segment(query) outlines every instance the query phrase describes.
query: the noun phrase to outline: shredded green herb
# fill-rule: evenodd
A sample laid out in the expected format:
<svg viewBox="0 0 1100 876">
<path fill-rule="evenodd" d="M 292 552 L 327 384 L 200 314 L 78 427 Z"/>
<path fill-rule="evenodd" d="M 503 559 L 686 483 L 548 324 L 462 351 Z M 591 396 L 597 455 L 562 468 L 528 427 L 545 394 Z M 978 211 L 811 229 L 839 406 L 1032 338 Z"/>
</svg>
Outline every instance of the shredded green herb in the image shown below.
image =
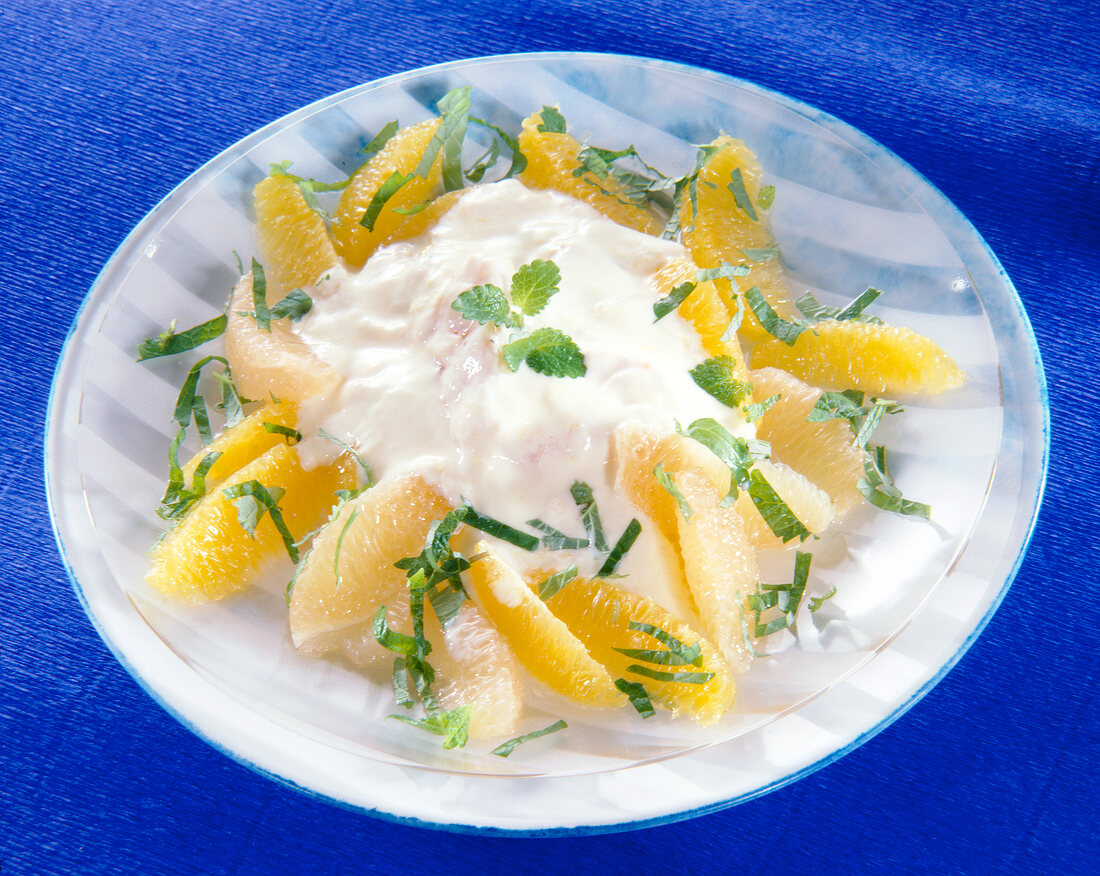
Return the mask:
<svg viewBox="0 0 1100 876">
<path fill-rule="evenodd" d="M 538 738 L 566 729 L 568 725 L 565 721 L 560 719 L 546 727 L 509 740 L 494 748 L 490 753 L 502 757 L 507 757 L 520 745 Z"/>
<path fill-rule="evenodd" d="M 144 361 L 149 359 L 191 351 L 201 345 L 222 335 L 227 325 L 227 315 L 223 313 L 212 319 L 181 332 L 176 333 L 174 321 L 167 331 L 156 336 L 145 339 L 138 344 L 136 361 Z"/>
</svg>

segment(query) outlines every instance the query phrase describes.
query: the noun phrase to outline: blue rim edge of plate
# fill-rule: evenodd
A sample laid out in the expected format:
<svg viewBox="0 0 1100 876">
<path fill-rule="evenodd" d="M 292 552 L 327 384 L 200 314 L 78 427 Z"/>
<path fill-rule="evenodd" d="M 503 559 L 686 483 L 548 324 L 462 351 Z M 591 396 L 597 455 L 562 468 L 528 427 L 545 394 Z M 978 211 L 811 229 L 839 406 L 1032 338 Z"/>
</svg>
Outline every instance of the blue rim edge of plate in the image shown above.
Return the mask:
<svg viewBox="0 0 1100 876">
<path fill-rule="evenodd" d="M 397 824 L 458 834 L 523 838 L 613 834 L 670 824 L 717 812 L 757 798 L 799 780 L 842 758 L 893 724 L 943 679 L 976 641 L 1000 605 L 1020 569 L 1036 525 L 1045 490 L 1050 450 L 1050 418 L 1048 386 L 1034 331 L 1015 286 L 987 242 L 954 203 L 916 169 L 885 146 L 839 118 L 785 94 L 730 75 L 692 65 L 641 56 L 610 53 L 536 52 L 483 56 L 453 60 L 393 74 L 328 95 L 272 121 L 213 156 L 164 195 L 117 246 L 95 278 L 72 319 L 51 380 L 44 429 L 43 471 L 51 526 L 69 583 L 98 635 L 126 671 L 161 708 L 210 747 L 256 773 L 311 798 L 323 800 L 339 808 Z M 1012 298 L 1032 356 L 1042 414 L 1041 471 L 1030 519 L 1012 568 L 990 606 L 960 647 L 925 683 L 891 713 L 847 745 L 789 775 L 739 797 L 654 818 L 597 825 L 535 829 L 514 829 L 428 821 L 355 805 L 298 784 L 263 767 L 204 735 L 183 715 L 163 700 L 102 630 L 73 571 L 58 529 L 50 483 L 52 428 L 59 373 L 65 363 L 72 340 L 94 292 L 119 253 L 124 250 L 145 221 L 162 209 L 182 188 L 228 152 L 252 140 L 262 139 L 269 128 L 297 115 L 309 115 L 365 86 L 382 87 L 399 80 L 477 63 L 516 60 L 587 59 L 633 62 L 698 75 L 753 91 L 789 107 L 849 141 L 854 137 L 872 158 L 888 158 L 921 182 L 959 224 L 973 235 Z"/>
</svg>

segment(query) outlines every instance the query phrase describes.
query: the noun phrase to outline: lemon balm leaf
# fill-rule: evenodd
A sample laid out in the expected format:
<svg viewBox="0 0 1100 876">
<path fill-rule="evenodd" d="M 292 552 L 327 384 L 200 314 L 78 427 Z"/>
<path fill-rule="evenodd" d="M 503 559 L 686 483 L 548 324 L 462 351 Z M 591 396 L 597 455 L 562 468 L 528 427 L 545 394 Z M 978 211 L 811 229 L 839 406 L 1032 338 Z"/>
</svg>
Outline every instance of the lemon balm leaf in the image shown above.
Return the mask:
<svg viewBox="0 0 1100 876">
<path fill-rule="evenodd" d="M 149 359 L 191 351 L 201 345 L 222 335 L 227 327 L 227 314 L 223 314 L 179 333 L 174 332 L 174 324 L 169 330 L 154 337 L 145 339 L 138 344 L 136 361 L 143 361 Z"/>
<path fill-rule="evenodd" d="M 564 720 L 559 719 L 547 727 L 531 732 L 509 740 L 494 748 L 490 753 L 502 757 L 508 757 L 520 745 L 538 738 L 566 729 L 568 725 Z"/>
<path fill-rule="evenodd" d="M 752 384 L 736 379 L 738 370 L 732 357 L 724 355 L 709 358 L 689 372 L 697 385 L 706 392 L 728 407 L 735 408 L 752 395 Z"/>
<path fill-rule="evenodd" d="M 223 494 L 228 500 L 233 502 L 238 511 L 238 521 L 249 535 L 255 538 L 255 530 L 265 511 L 269 514 L 273 524 L 281 536 L 288 554 L 292 562 L 297 563 L 299 559 L 298 548 L 283 518 L 281 510 L 277 504 L 286 491 L 278 487 L 267 488 L 255 479 L 222 490 Z"/>
<path fill-rule="evenodd" d="M 745 405 L 742 409 L 745 415 L 746 422 L 750 423 L 754 422 L 764 415 L 770 407 L 777 403 L 780 399 L 781 395 L 777 393 L 769 397 L 762 402 Z"/>
<path fill-rule="evenodd" d="M 278 302 L 270 308 L 270 318 L 274 320 L 288 318 L 293 322 L 298 321 L 312 309 L 313 303 L 311 297 L 301 289 L 296 289 L 291 291 Z"/>
<path fill-rule="evenodd" d="M 566 568 L 546 578 L 537 585 L 536 591 L 541 601 L 547 601 L 575 579 L 578 573 L 576 564 L 572 564 Z"/>
<path fill-rule="evenodd" d="M 656 714 L 648 693 L 642 683 L 629 681 L 618 677 L 614 682 L 616 688 L 628 696 L 631 704 L 643 719 L 651 717 Z"/>
<path fill-rule="evenodd" d="M 407 716 L 394 714 L 389 717 L 443 738 L 442 747 L 447 750 L 464 747 L 468 741 L 469 723 L 473 707 L 465 705 L 449 711 L 437 711 L 431 712 L 423 718 L 411 718 Z"/>
<path fill-rule="evenodd" d="M 551 297 L 559 291 L 561 277 L 559 268 L 553 261 L 537 259 L 529 263 L 521 266 L 512 277 L 510 290 L 512 302 L 527 316 L 535 315 L 543 309 Z"/>
<path fill-rule="evenodd" d="M 759 218 L 751 199 L 746 189 L 741 169 L 736 167 L 731 173 L 731 181 L 727 183 L 727 187 L 733 195 L 737 206 L 741 209 L 754 221 L 758 221 Z"/>
<path fill-rule="evenodd" d="M 841 392 L 831 391 L 825 391 L 820 395 L 806 418 L 806 422 L 823 422 L 833 419 L 844 419 L 850 422 L 865 415 L 866 411 L 863 407 L 864 393 L 858 390 L 846 390 Z"/>
<path fill-rule="evenodd" d="M 540 133 L 565 133 L 567 129 L 567 125 L 564 117 L 557 108 L 544 105 L 540 114 L 541 121 L 537 128 Z"/>
<path fill-rule="evenodd" d="M 506 365 L 514 372 L 525 363 L 536 372 L 547 376 L 577 378 L 585 375 L 586 369 L 583 353 L 569 336 L 557 329 L 545 327 L 538 329 L 530 335 L 519 338 L 505 345 L 502 352 Z"/>
<path fill-rule="evenodd" d="M 756 204 L 762 209 L 769 209 L 772 205 L 774 201 L 776 190 L 774 185 L 769 184 L 761 187 L 758 193 Z"/>
<path fill-rule="evenodd" d="M 676 485 L 672 475 L 665 471 L 663 463 L 659 463 L 653 468 L 653 473 L 658 482 L 672 497 L 678 506 L 679 510 L 685 521 L 690 520 L 693 512 L 691 506 Z"/>
<path fill-rule="evenodd" d="M 506 296 L 500 288 L 490 283 L 473 287 L 460 293 L 451 304 L 451 308 L 466 318 L 474 320 L 483 325 L 488 322 L 501 326 L 511 325 L 511 310 Z"/>
</svg>

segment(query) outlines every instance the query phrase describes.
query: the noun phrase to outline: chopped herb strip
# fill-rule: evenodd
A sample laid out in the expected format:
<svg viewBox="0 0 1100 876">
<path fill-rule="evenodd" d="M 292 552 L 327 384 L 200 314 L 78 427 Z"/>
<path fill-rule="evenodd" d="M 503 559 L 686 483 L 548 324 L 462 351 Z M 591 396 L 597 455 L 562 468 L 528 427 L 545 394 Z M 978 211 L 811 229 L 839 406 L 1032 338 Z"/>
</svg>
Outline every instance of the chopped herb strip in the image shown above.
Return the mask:
<svg viewBox="0 0 1100 876">
<path fill-rule="evenodd" d="M 493 749 L 490 753 L 502 757 L 507 757 L 520 745 L 538 738 L 566 729 L 568 725 L 565 721 L 559 719 L 552 724 L 540 730 L 533 731 L 507 741 Z"/>
<path fill-rule="evenodd" d="M 282 424 L 264 421 L 263 424 L 265 431 L 272 434 L 279 434 L 287 438 L 287 444 L 292 445 L 299 443 L 302 439 L 302 434 L 297 430 Z"/>
<path fill-rule="evenodd" d="M 648 693 L 642 683 L 629 681 L 618 677 L 614 682 L 616 688 L 627 695 L 631 704 L 643 719 L 651 717 L 656 713 Z"/>
<path fill-rule="evenodd" d="M 540 122 L 537 128 L 538 132 L 543 133 L 565 133 L 567 129 L 566 121 L 563 116 L 557 108 L 544 105 L 540 114 Z"/>
<path fill-rule="evenodd" d="M 861 316 L 865 308 L 881 296 L 882 291 L 869 287 L 854 300 L 838 313 L 835 318 L 839 321 L 856 319 Z"/>
<path fill-rule="evenodd" d="M 590 541 L 586 538 L 576 538 L 568 536 L 540 519 L 535 518 L 527 521 L 527 524 L 545 534 L 540 539 L 542 547 L 548 550 L 581 549 L 589 547 Z"/>
<path fill-rule="evenodd" d="M 277 503 L 286 492 L 280 487 L 265 488 L 259 481 L 254 479 L 222 490 L 223 495 L 234 504 L 238 512 L 238 522 L 251 537 L 255 538 L 255 530 L 265 511 L 270 515 L 273 524 L 281 536 L 285 547 L 292 562 L 297 563 L 299 559 L 299 553 L 295 541 L 286 524 Z"/>
<path fill-rule="evenodd" d="M 321 428 L 318 432 L 319 437 L 323 438 L 341 447 L 355 459 L 361 470 L 365 484 L 358 492 L 360 492 L 364 489 L 371 487 L 374 483 L 372 470 L 357 451 L 353 449 L 350 445 Z"/>
<path fill-rule="evenodd" d="M 429 199 L 409 207 L 397 207 L 393 208 L 393 213 L 401 215 L 413 215 L 420 212 L 428 207 L 432 203 Z"/>
<path fill-rule="evenodd" d="M 577 155 L 580 166 L 573 171 L 573 176 L 579 177 L 586 173 L 591 173 L 601 180 L 606 179 L 612 172 L 614 162 L 622 158 L 639 156 L 633 145 L 621 150 L 612 150 L 591 146 L 585 146 Z"/>
<path fill-rule="evenodd" d="M 199 360 L 190 370 L 180 390 L 173 413 L 173 419 L 181 428 L 186 429 L 190 424 L 196 410 L 196 390 L 202 369 L 211 362 L 219 362 L 229 370 L 228 362 L 224 357 L 211 355 Z M 205 411 L 204 405 L 201 410 Z"/>
<path fill-rule="evenodd" d="M 666 239 L 674 239 L 681 231 L 686 232 L 693 230 L 695 218 L 698 212 L 698 178 L 707 163 L 722 147 L 717 145 L 709 144 L 698 147 L 694 168 L 683 177 L 671 181 L 672 193 L 672 203 L 668 222 L 661 236 Z M 686 194 L 691 208 L 690 212 L 691 220 L 686 228 L 681 228 L 681 208 Z"/>
<path fill-rule="evenodd" d="M 140 361 L 189 351 L 223 334 L 227 324 L 227 315 L 224 313 L 212 319 L 179 333 L 175 333 L 175 323 L 165 332 L 155 337 L 147 338 L 138 344 L 136 361 Z"/>
<path fill-rule="evenodd" d="M 413 174 L 403 174 L 395 170 L 382 184 L 369 203 L 366 210 L 360 220 L 360 224 L 369 231 L 373 231 L 375 223 L 386 203 L 404 186 L 413 180 L 417 176 Z"/>
<path fill-rule="evenodd" d="M 360 154 L 364 156 L 368 160 L 380 152 L 399 129 L 399 124 L 397 120 L 392 120 L 383 126 L 381 130 L 360 150 Z"/>
<path fill-rule="evenodd" d="M 270 333 L 271 329 L 271 313 L 267 303 L 266 288 L 266 276 L 263 268 L 253 256 L 251 262 L 253 305 L 254 309 L 252 315 L 260 329 Z"/>
<path fill-rule="evenodd" d="M 500 153 L 500 147 L 498 141 L 494 139 L 491 142 L 490 146 L 465 172 L 466 179 L 474 183 L 480 182 L 486 172 L 494 166 L 499 159 Z"/>
<path fill-rule="evenodd" d="M 857 321 L 872 324 L 882 324 L 882 320 L 875 316 L 863 313 L 862 309 L 880 294 L 877 290 L 869 289 L 845 308 L 841 309 L 830 307 L 819 303 L 811 293 L 806 293 L 796 300 L 795 305 L 802 315 L 808 319 L 815 322 L 827 319 L 840 319 L 842 313 L 846 313 L 844 319 Z M 875 292 L 874 296 L 861 304 L 861 300 L 870 292 Z"/>
<path fill-rule="evenodd" d="M 653 310 L 655 322 L 677 309 L 696 288 L 696 283 L 688 281 L 673 288 L 665 297 L 654 303 Z"/>
<path fill-rule="evenodd" d="M 752 635 L 749 628 L 748 620 L 743 603 L 743 599 L 740 593 L 735 593 L 735 603 L 739 612 L 743 643 L 744 643 L 747 651 L 755 658 L 765 658 L 771 655 L 759 651 L 755 646 Z"/>
<path fill-rule="evenodd" d="M 214 372 L 213 376 L 221 388 L 221 400 L 215 405 L 218 409 L 222 410 L 226 418 L 225 427 L 231 427 L 241 421 L 244 417 L 243 405 L 248 404 L 253 400 L 243 398 L 237 389 L 228 366 L 223 372 Z"/>
<path fill-rule="evenodd" d="M 313 303 L 311 297 L 301 289 L 296 289 L 291 291 L 273 306 L 270 309 L 270 319 L 274 320 L 288 318 L 293 322 L 299 320 L 312 309 Z"/>
<path fill-rule="evenodd" d="M 440 123 L 415 170 L 415 175 L 427 180 L 437 157 L 442 150 L 442 178 L 445 191 L 450 192 L 462 188 L 464 184 L 461 163 L 462 146 L 468 125 L 468 116 L 471 103 L 472 86 L 463 86 L 447 93 L 436 105 L 442 117 Z"/>
<path fill-rule="evenodd" d="M 586 369 L 583 353 L 569 336 L 555 328 L 543 327 L 529 335 L 510 342 L 501 349 L 506 364 L 514 373 L 524 362 L 536 372 L 547 376 L 577 378 L 585 375 Z"/>
<path fill-rule="evenodd" d="M 745 415 L 746 422 L 751 423 L 761 418 L 768 410 L 781 399 L 781 394 L 775 394 L 761 402 L 745 405 L 742 409 Z"/>
<path fill-rule="evenodd" d="M 750 269 L 744 265 L 733 265 L 728 262 L 722 261 L 718 267 L 702 269 L 698 270 L 696 275 L 698 282 L 702 282 L 713 281 L 719 279 L 732 279 L 736 277 L 746 276 L 750 273 Z"/>
<path fill-rule="evenodd" d="M 610 549 L 605 537 L 601 519 L 592 489 L 587 483 L 580 481 L 575 481 L 571 487 L 570 492 L 580 512 L 585 530 L 591 544 L 599 551 L 604 552 Z"/>
<path fill-rule="evenodd" d="M 776 585 L 760 585 L 762 591 L 749 596 L 747 603 L 756 614 L 755 636 L 764 637 L 784 629 L 789 629 L 797 636 L 797 615 L 807 583 L 812 554 L 796 551 L 794 575 L 791 583 Z M 761 624 L 760 619 L 761 613 L 776 607 L 782 614 Z"/>
<path fill-rule="evenodd" d="M 415 656 L 418 652 L 418 645 L 415 638 L 389 628 L 386 621 L 386 611 L 385 606 L 380 606 L 372 620 L 372 633 L 377 642 L 385 649 L 395 653 L 407 656 Z"/>
<path fill-rule="evenodd" d="M 701 646 L 699 642 L 691 646 L 686 646 L 683 642 L 666 631 L 654 625 L 643 622 L 631 621 L 628 626 L 631 630 L 642 632 L 664 644 L 672 654 L 678 658 L 680 663 L 702 666 Z"/>
<path fill-rule="evenodd" d="M 756 508 L 773 533 L 785 543 L 795 538 L 804 541 L 812 535 L 809 529 L 796 517 L 794 513 L 759 470 L 753 469 L 749 474 L 750 481 L 746 488 Z"/>
<path fill-rule="evenodd" d="M 212 431 L 210 425 L 209 416 L 203 396 L 199 395 L 195 395 L 193 399 L 193 407 L 192 416 L 201 440 L 204 445 L 210 444 L 213 438 Z"/>
<path fill-rule="evenodd" d="M 672 475 L 665 471 L 662 461 L 653 468 L 653 473 L 659 484 L 666 490 L 676 503 L 681 514 L 685 521 L 690 520 L 693 512 L 691 506 L 676 485 Z"/>
<path fill-rule="evenodd" d="M 510 178 L 524 171 L 527 166 L 527 159 L 520 149 L 518 140 L 500 128 L 484 120 L 470 116 L 469 121 L 487 128 L 494 132 L 510 149 L 512 156 L 511 165 L 502 179 Z"/>
<path fill-rule="evenodd" d="M 641 523 L 636 519 L 632 519 L 609 553 L 604 563 L 598 571 L 597 577 L 608 578 L 614 575 L 615 571 L 622 559 L 630 549 L 642 531 Z"/>
<path fill-rule="evenodd" d="M 842 392 L 826 391 L 821 394 L 806 418 L 806 422 L 822 422 L 834 419 L 844 419 L 851 422 L 865 416 L 866 411 L 863 407 L 864 393 L 858 390 L 846 390 Z M 853 424 L 853 431 L 857 428 Z"/>
<path fill-rule="evenodd" d="M 669 672 L 655 669 L 637 664 L 630 664 L 625 671 L 638 675 L 660 681 L 679 683 L 704 684 L 714 678 L 714 672 Z"/>
<path fill-rule="evenodd" d="M 904 515 L 920 517 L 927 520 L 931 519 L 931 510 L 929 505 L 905 499 L 886 470 L 885 461 L 885 448 L 880 446 L 867 454 L 864 463 L 865 476 L 857 481 L 857 488 L 866 499 L 879 508 Z"/>
<path fill-rule="evenodd" d="M 445 738 L 441 746 L 447 750 L 464 747 L 468 741 L 469 723 L 473 707 L 465 705 L 449 711 L 432 711 L 423 718 L 415 719 L 407 716 L 395 714 L 387 716 L 414 727 Z"/>
<path fill-rule="evenodd" d="M 430 589 L 426 591 L 438 619 L 444 628 L 457 616 L 468 595 L 460 581 L 451 580 L 445 583 L 441 582 Z"/>
<path fill-rule="evenodd" d="M 499 326 L 519 327 L 518 322 L 513 315 L 507 298 L 500 288 L 490 283 L 473 287 L 460 293 L 451 304 L 451 308 L 467 319 L 475 320 L 480 324 L 491 322 Z"/>
<path fill-rule="evenodd" d="M 546 578 L 538 584 L 536 590 L 540 599 L 545 602 L 551 598 L 577 577 L 578 571 L 576 564 L 572 564 L 566 568 Z"/>
<path fill-rule="evenodd" d="M 157 510 L 157 514 L 163 519 L 174 520 L 181 518 L 206 495 L 206 478 L 212 466 L 222 456 L 220 452 L 206 453 L 193 473 L 191 487 L 187 488 L 184 483 L 182 470 L 178 463 L 178 447 L 184 436 L 184 430 L 180 429 L 169 447 L 170 477 L 166 491 Z"/>
<path fill-rule="evenodd" d="M 468 504 L 463 504 L 456 512 L 460 521 L 474 528 L 528 551 L 535 551 L 539 545 L 539 539 L 535 536 L 523 532 L 509 525 L 480 513 Z"/>
<path fill-rule="evenodd" d="M 684 434 L 705 446 L 723 462 L 731 472 L 731 484 L 729 497 L 736 499 L 738 487 L 748 488 L 750 481 L 748 471 L 755 462 L 755 458 L 749 443 L 744 439 L 733 435 L 723 426 L 712 418 L 702 418 L 690 424 L 686 431 L 680 430 Z"/>
<path fill-rule="evenodd" d="M 756 204 L 762 209 L 769 209 L 772 205 L 774 201 L 776 190 L 774 185 L 769 184 L 761 187 L 758 193 Z"/>
<path fill-rule="evenodd" d="M 742 253 L 753 262 L 762 263 L 775 259 L 779 253 L 778 245 L 764 248 L 752 248 L 746 247 L 741 249 Z"/>
<path fill-rule="evenodd" d="M 353 523 L 359 514 L 359 508 L 355 507 L 352 511 L 341 530 L 336 543 L 333 560 L 333 569 L 335 577 L 335 587 L 338 591 L 341 581 L 341 577 L 339 563 L 344 539 Z"/>
<path fill-rule="evenodd" d="M 413 708 L 414 702 L 409 692 L 408 677 L 405 658 L 399 656 L 394 659 L 392 675 L 392 687 L 396 705 L 409 709 Z"/>
<path fill-rule="evenodd" d="M 543 309 L 553 295 L 558 292 L 561 278 L 559 267 L 552 261 L 537 259 L 521 266 L 511 278 L 511 300 L 527 316 L 535 315 Z"/>
<path fill-rule="evenodd" d="M 821 596 L 811 598 L 809 602 L 809 608 L 810 612 L 815 613 L 822 609 L 825 603 L 836 595 L 837 590 L 836 586 L 832 586 L 826 593 Z"/>
<path fill-rule="evenodd" d="M 770 334 L 784 342 L 789 346 L 793 346 L 800 334 L 805 330 L 806 326 L 802 324 L 788 321 L 781 318 L 764 296 L 758 286 L 754 286 L 743 293 L 745 299 L 763 328 Z"/>
<path fill-rule="evenodd" d="M 746 189 L 744 179 L 740 168 L 735 168 L 731 174 L 731 181 L 727 183 L 727 187 L 733 195 L 736 203 L 753 221 L 759 221 L 758 215 Z"/>
<path fill-rule="evenodd" d="M 709 358 L 689 372 L 695 382 L 699 387 L 726 406 L 734 408 L 750 397 L 753 389 L 752 384 L 737 379 L 736 375 L 739 371 L 733 357 L 723 355 Z"/>
</svg>

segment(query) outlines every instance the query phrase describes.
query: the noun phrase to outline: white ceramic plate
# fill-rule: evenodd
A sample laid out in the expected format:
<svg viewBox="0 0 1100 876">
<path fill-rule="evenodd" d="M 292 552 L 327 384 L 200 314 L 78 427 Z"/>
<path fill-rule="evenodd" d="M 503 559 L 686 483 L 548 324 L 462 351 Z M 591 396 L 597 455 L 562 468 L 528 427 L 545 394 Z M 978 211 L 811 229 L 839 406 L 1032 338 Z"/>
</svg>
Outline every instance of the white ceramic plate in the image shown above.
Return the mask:
<svg viewBox="0 0 1100 876">
<path fill-rule="evenodd" d="M 677 819 L 744 800 L 808 773 L 848 751 L 895 719 L 952 666 L 987 621 L 1014 575 L 1032 527 L 1045 475 L 1048 419 L 1042 370 L 1031 331 L 1012 286 L 977 233 L 941 194 L 895 156 L 848 126 L 807 106 L 738 80 L 665 62 L 614 56 L 543 54 L 461 61 L 395 76 L 319 101 L 247 137 L 188 178 L 145 218 L 119 249 L 90 292 L 55 375 L 47 439 L 49 496 L 59 543 L 88 614 L 122 663 L 174 716 L 229 755 L 292 784 L 370 813 L 444 828 L 495 831 L 611 830 Z M 625 714 L 606 721 L 572 719 L 569 732 L 521 747 L 506 761 L 478 749 L 443 753 L 436 739 L 384 719 L 392 707 L 388 691 L 340 665 L 297 657 L 289 641 L 280 581 L 246 597 L 192 610 L 168 603 L 144 586 L 145 553 L 163 526 L 152 512 L 164 488 L 173 401 L 193 356 L 134 362 L 135 344 L 169 324 L 192 325 L 219 313 L 237 273 L 232 250 L 246 259 L 254 251 L 250 192 L 272 162 L 293 158 L 298 174 L 332 180 L 346 174 L 364 142 L 392 118 L 407 124 L 429 117 L 439 96 L 464 83 L 475 86 L 475 114 L 510 130 L 542 104 L 559 104 L 574 131 L 602 146 L 636 145 L 649 162 L 670 171 L 690 164 L 697 144 L 724 130 L 749 142 L 778 191 L 771 219 L 794 276 L 827 304 L 845 303 L 869 285 L 888 291 L 876 312 L 937 339 L 968 373 L 967 387 L 940 399 L 911 402 L 884 434 L 900 484 L 933 507 L 935 526 L 881 512 L 860 514 L 817 551 L 813 593 L 837 584 L 832 623 L 820 629 L 804 615 L 801 642 L 759 662 L 741 686 L 740 709 L 708 732 L 662 717 L 644 723 Z M 533 714 L 525 730 L 544 725 L 552 716 Z"/>
</svg>

